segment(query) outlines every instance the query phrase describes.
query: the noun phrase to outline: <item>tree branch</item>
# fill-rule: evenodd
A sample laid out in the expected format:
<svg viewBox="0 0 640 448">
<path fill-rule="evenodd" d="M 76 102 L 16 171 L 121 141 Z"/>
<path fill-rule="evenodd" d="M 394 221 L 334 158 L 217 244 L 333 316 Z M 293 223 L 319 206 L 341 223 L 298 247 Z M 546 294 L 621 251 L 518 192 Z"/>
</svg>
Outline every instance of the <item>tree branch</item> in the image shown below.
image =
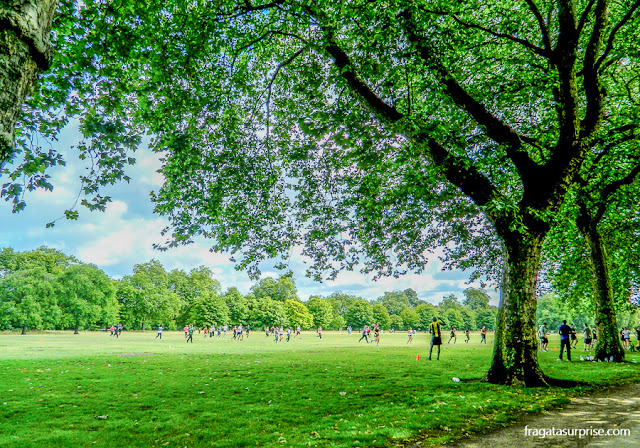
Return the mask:
<svg viewBox="0 0 640 448">
<path fill-rule="evenodd" d="M 581 33 L 585 25 L 591 10 L 596 1 L 597 0 L 590 0 L 589 3 L 583 12 L 579 21 L 579 23 L 577 29 L 578 34 L 582 34 Z"/>
<path fill-rule="evenodd" d="M 410 12 L 406 10 L 400 14 L 405 20 L 405 28 L 410 42 L 416 45 L 419 55 L 435 73 L 450 98 L 473 118 L 485 131 L 489 137 L 498 143 L 506 144 L 507 155 L 515 165 L 523 182 L 528 183 L 528 179 L 534 174 L 535 169 L 538 165 L 532 161 L 527 152 L 523 147 L 521 137 L 516 131 L 489 112 L 484 105 L 476 100 L 457 82 L 440 61 L 434 55 L 425 41 L 418 35 Z"/>
<path fill-rule="evenodd" d="M 599 70 L 602 64 L 605 60 L 613 48 L 614 43 L 616 35 L 621 28 L 628 22 L 640 6 L 640 0 L 637 0 L 630 8 L 627 13 L 613 28 L 610 34 L 604 51 L 598 60 L 595 65 L 595 69 Z"/>
<path fill-rule="evenodd" d="M 640 173 L 640 163 L 638 163 L 627 175 L 613 182 L 602 189 L 600 196 L 600 204 L 596 212 L 594 219 L 595 223 L 599 223 L 609 204 L 608 200 L 610 196 L 618 191 L 622 186 L 631 184 Z"/>
<path fill-rule="evenodd" d="M 543 45 L 544 50 L 551 51 L 551 45 L 548 32 L 545 21 L 536 5 L 533 0 L 525 0 L 531 11 L 535 17 L 537 21 L 542 35 Z"/>
<path fill-rule="evenodd" d="M 601 47 L 607 14 L 607 2 L 604 0 L 598 0 L 595 9 L 595 23 L 586 48 L 583 66 L 583 81 L 587 105 L 585 115 L 581 123 L 581 138 L 589 140 L 596 130 L 602 119 L 604 90 L 601 87 L 600 82 L 599 73 L 595 65 L 596 56 Z"/>
<path fill-rule="evenodd" d="M 524 39 L 521 39 L 509 34 L 501 33 L 496 32 L 489 29 L 480 25 L 475 24 L 462 21 L 454 15 L 450 16 L 457 22 L 463 26 L 469 28 L 474 28 L 490 34 L 495 37 L 504 38 L 522 45 L 526 48 L 545 58 L 550 59 L 551 53 L 547 49 L 541 48 L 535 45 Z"/>
</svg>

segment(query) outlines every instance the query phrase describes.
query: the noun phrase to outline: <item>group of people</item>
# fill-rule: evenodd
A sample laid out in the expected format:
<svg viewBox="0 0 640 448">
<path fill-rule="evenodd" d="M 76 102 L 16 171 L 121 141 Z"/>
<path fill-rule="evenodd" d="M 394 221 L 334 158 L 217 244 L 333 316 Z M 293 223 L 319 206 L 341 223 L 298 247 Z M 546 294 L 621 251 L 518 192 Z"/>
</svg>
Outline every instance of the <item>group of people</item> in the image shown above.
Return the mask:
<svg viewBox="0 0 640 448">
<path fill-rule="evenodd" d="M 273 336 L 275 342 L 290 341 L 295 330 L 295 338 L 301 337 L 301 328 L 299 324 L 295 329 L 289 327 L 285 330 L 283 326 L 278 327 L 274 326 L 270 326 L 265 327 L 265 337 Z M 430 361 L 433 347 L 437 345 L 437 359 L 439 359 L 440 351 L 440 347 L 442 343 L 441 330 L 441 325 L 437 317 L 434 317 L 430 325 L 429 331 L 432 335 L 429 359 Z M 378 347 L 380 342 L 381 329 L 377 323 L 372 326 L 366 325 L 363 327 L 362 334 L 358 342 L 360 342 L 364 339 L 366 343 L 375 342 Z M 211 327 L 205 326 L 201 329 L 205 337 L 213 337 L 217 334 L 218 337 L 225 337 L 230 328 L 226 325 L 218 327 L 212 326 Z M 240 324 L 235 326 L 231 329 L 233 341 L 238 341 L 249 337 L 250 327 Z M 201 330 L 196 328 L 192 323 L 184 327 L 184 336 L 187 343 L 193 343 L 193 336 L 197 329 L 198 334 Z M 406 344 L 412 344 L 414 334 L 417 332 L 410 327 L 407 332 L 408 339 Z M 480 343 L 486 345 L 486 328 L 483 326 L 480 331 L 481 339 Z M 456 334 L 456 330 L 453 325 L 451 329 L 449 343 L 453 340 L 455 345 L 457 339 Z M 112 335 L 118 335 L 122 328 L 121 326 L 112 326 L 110 330 Z M 163 326 L 159 325 L 157 331 L 156 339 L 162 339 Z M 470 332 L 468 328 L 464 331 L 466 337 L 465 342 L 468 343 L 470 339 Z M 322 326 L 317 328 L 317 333 L 316 337 L 322 339 Z M 352 333 L 352 327 L 347 327 L 348 334 Z M 546 328 L 546 324 L 542 327 Z M 373 338 L 371 334 L 373 331 Z M 286 340 L 284 337 L 286 333 Z"/>
<path fill-rule="evenodd" d="M 114 336 L 117 338 L 119 338 L 120 333 L 121 334 L 123 327 L 123 326 L 119 324 L 117 325 L 113 325 L 109 328 L 110 332 L 110 336 Z"/>
<path fill-rule="evenodd" d="M 571 326 L 567 325 L 567 321 L 563 319 L 563 322 L 558 329 L 561 344 L 560 349 L 559 360 L 562 360 L 565 350 L 567 354 L 567 360 L 571 362 L 571 349 L 577 347 L 578 341 L 577 332 L 575 326 Z M 589 351 L 596 345 L 599 331 L 597 327 L 590 328 L 585 322 L 582 330 L 583 336 L 583 351 Z M 539 344 L 541 351 L 548 352 L 548 333 L 547 324 L 543 323 L 538 330 Z M 630 345 L 630 338 L 631 332 L 628 328 L 624 327 L 620 330 L 620 336 L 623 348 L 629 350 L 635 350 L 636 348 Z M 640 327 L 635 329 L 638 341 L 638 347 L 640 347 Z"/>
<path fill-rule="evenodd" d="M 265 329 L 265 337 L 268 338 L 272 333 L 274 337 L 274 342 L 283 342 L 284 338 L 285 331 L 283 326 L 277 327 L 274 326 L 270 327 L 266 326 Z M 292 327 L 288 327 L 286 331 L 286 342 L 289 342 L 294 331 Z M 301 327 L 298 325 L 295 330 L 295 334 L 294 338 L 301 335 Z M 318 329 L 318 335 L 321 339 L 322 332 L 322 328 L 320 326 Z"/>
</svg>

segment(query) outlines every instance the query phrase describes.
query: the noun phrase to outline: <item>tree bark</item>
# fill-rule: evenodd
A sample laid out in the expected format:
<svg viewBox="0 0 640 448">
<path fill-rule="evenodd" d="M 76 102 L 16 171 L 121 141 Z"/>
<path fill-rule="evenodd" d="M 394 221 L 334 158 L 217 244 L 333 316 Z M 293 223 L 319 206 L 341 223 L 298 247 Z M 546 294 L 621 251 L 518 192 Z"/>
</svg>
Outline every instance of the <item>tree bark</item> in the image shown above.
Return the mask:
<svg viewBox="0 0 640 448">
<path fill-rule="evenodd" d="M 48 69 L 53 51 L 50 42 L 50 35 L 53 17 L 59 0 L 3 0 L 0 6 L 0 166 L 12 158 L 14 151 L 14 129 L 26 97 L 32 92 L 39 71 Z"/>
<path fill-rule="evenodd" d="M 607 254 L 597 227 L 597 223 L 590 218 L 585 206 L 581 206 L 579 219 L 577 221 L 578 227 L 586 242 L 590 252 L 590 256 L 588 262 L 591 269 L 595 298 L 594 302 L 595 306 L 596 322 L 598 329 L 595 356 L 598 360 L 612 359 L 616 362 L 624 361 L 625 355 L 618 334 L 618 328 L 613 297 L 613 290 L 611 284 Z"/>
<path fill-rule="evenodd" d="M 549 386 L 549 379 L 543 373 L 538 363 L 537 352 L 538 346 L 536 337 L 535 320 L 537 302 L 535 291 L 544 233 L 534 234 L 511 233 L 503 236 L 506 252 L 505 267 L 503 273 L 502 295 L 496 331 L 493 362 L 485 378 L 489 382 L 497 384 L 506 384 L 529 387 Z"/>
<path fill-rule="evenodd" d="M 508 274 L 508 263 L 503 263 L 503 271 L 500 294 L 500 299 L 499 303 L 494 336 L 492 363 L 489 370 L 483 380 L 491 383 L 500 384 L 507 377 L 507 373 L 504 362 L 503 353 L 503 346 L 505 326 L 503 294 L 505 290 L 505 285 Z M 506 253 L 504 258 L 506 261 Z"/>
<path fill-rule="evenodd" d="M 23 327 L 22 325 L 22 329 L 21 333 L 22 335 L 26 335 L 27 333 L 27 328 L 25 324 Z"/>
</svg>

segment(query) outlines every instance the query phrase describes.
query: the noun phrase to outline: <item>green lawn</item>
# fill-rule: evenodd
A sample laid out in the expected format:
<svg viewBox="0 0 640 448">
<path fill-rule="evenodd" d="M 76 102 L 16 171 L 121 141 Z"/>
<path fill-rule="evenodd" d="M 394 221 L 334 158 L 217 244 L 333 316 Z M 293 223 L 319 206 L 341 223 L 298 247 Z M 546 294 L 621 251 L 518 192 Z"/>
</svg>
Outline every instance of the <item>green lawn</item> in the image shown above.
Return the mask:
<svg viewBox="0 0 640 448">
<path fill-rule="evenodd" d="M 457 345 L 443 345 L 441 360 L 428 362 L 427 335 L 418 333 L 412 346 L 406 345 L 406 333 L 383 334 L 381 347 L 357 342 L 360 336 L 324 332 L 322 341 L 308 333 L 290 342 L 276 344 L 257 331 L 242 342 L 194 335 L 195 343 L 187 345 L 182 333 L 165 333 L 162 341 L 154 339 L 155 333 L 123 333 L 119 340 L 102 332 L 75 334 L 60 332 L 22 334 L 0 333 L 0 446 L 5 447 L 215 447 L 277 446 L 316 447 L 390 446 L 421 433 L 429 436 L 424 447 L 507 423 L 523 412 L 532 412 L 564 402 L 569 396 L 585 392 L 589 387 L 570 389 L 519 389 L 465 381 L 481 378 L 489 366 L 492 346 L 480 346 L 477 333 L 467 346 L 460 337 Z M 638 364 L 624 363 L 557 362 L 556 339 L 551 339 L 549 352 L 539 354 L 544 371 L 554 377 L 587 381 L 596 386 L 639 380 Z M 454 383 L 453 376 L 464 380 Z"/>
</svg>

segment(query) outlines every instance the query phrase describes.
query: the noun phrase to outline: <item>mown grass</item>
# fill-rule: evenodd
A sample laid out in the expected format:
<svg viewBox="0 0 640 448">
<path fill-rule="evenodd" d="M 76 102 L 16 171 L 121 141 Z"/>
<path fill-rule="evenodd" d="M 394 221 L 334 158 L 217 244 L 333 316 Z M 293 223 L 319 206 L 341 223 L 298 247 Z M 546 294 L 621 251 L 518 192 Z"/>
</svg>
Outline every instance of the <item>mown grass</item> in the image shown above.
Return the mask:
<svg viewBox="0 0 640 448">
<path fill-rule="evenodd" d="M 592 384 L 572 389 L 523 389 L 496 386 L 478 382 L 489 366 L 492 346 L 479 346 L 479 336 L 473 335 L 471 344 L 443 345 L 441 361 L 425 361 L 428 354 L 427 336 L 420 333 L 409 347 L 404 334 L 384 335 L 380 347 L 357 342 L 359 336 L 326 332 L 321 340 L 308 333 L 288 343 L 276 344 L 259 332 L 240 342 L 194 335 L 195 344 L 186 345 L 182 333 L 165 333 L 163 341 L 154 339 L 155 333 L 124 333 L 118 340 L 103 333 L 71 334 L 56 332 L 26 335 L 0 334 L 0 446 L 5 447 L 220 447 L 275 446 L 314 447 L 391 446 L 417 434 L 427 436 L 424 447 L 509 423 L 521 414 L 555 406 L 591 388 L 639 379 L 638 365 L 578 362 L 555 362 L 557 341 L 551 340 L 552 351 L 539 354 L 544 371 L 556 378 L 579 380 Z"/>
</svg>

